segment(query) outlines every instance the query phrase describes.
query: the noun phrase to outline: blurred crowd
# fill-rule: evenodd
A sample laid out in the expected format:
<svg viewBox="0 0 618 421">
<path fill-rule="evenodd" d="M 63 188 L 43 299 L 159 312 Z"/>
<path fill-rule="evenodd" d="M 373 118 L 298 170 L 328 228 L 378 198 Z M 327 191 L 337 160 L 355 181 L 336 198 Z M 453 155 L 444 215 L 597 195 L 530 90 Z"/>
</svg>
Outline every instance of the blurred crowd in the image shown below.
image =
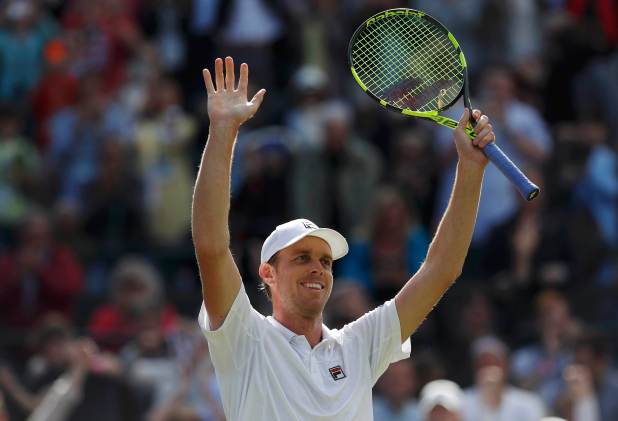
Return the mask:
<svg viewBox="0 0 618 421">
<path fill-rule="evenodd" d="M 250 65 L 250 93 L 264 86 L 268 92 L 260 112 L 242 128 L 236 148 L 232 182 L 231 245 L 254 307 L 268 314 L 269 302 L 257 288 L 260 244 L 278 223 L 300 216 L 341 231 L 350 241 L 350 253 L 335 265 L 335 288 L 325 314 L 328 326 L 338 328 L 392 297 L 422 262 L 452 185 L 456 155 L 449 130 L 385 111 L 357 88 L 346 64 L 347 43 L 355 27 L 375 12 L 394 7 L 414 7 L 433 15 L 453 32 L 463 47 L 470 68 L 472 103 L 490 116 L 501 148 L 543 189 L 540 198 L 527 204 L 491 164 L 486 172 L 475 234 L 463 275 L 413 337 L 412 359 L 393 364 L 375 387 L 375 420 L 536 420 L 549 415 L 577 421 L 617 421 L 618 407 L 618 5 L 613 0 L 175 0 L 1 0 L 0 5 L 0 420 L 224 420 L 208 349 L 195 323 L 202 296 L 189 230 L 192 187 L 209 126 L 201 68 L 212 67 L 214 58 L 229 55 Z M 462 110 L 460 103 L 448 112 L 457 119 Z"/>
</svg>

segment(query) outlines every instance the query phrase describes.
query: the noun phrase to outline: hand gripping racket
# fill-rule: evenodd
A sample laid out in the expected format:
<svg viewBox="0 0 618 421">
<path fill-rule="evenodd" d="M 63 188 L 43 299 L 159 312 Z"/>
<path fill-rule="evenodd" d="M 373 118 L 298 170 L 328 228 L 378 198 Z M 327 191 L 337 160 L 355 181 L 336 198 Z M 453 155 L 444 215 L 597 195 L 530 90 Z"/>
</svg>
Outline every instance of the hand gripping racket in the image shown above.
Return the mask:
<svg viewBox="0 0 618 421">
<path fill-rule="evenodd" d="M 368 95 L 386 108 L 405 115 L 430 119 L 454 130 L 459 122 L 439 114 L 451 106 L 463 95 L 465 106 L 472 110 L 469 98 L 467 66 L 463 52 L 453 35 L 438 21 L 421 11 L 403 8 L 385 10 L 372 16 L 356 29 L 349 43 L 348 52 L 350 68 L 355 80 Z M 539 195 L 539 188 L 529 180 L 494 142 L 484 148 L 485 154 L 517 188 L 524 198 L 529 201 Z M 476 135 L 469 125 L 465 130 L 472 140 Z M 477 123 L 471 118 L 471 127 Z"/>
</svg>

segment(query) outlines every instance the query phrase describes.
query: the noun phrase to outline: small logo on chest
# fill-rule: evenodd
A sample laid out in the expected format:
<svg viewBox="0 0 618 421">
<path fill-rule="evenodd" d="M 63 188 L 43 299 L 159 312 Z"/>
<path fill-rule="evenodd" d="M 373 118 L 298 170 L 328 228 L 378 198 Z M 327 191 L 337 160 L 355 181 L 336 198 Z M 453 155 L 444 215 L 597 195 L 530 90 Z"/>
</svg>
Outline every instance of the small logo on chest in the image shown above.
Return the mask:
<svg viewBox="0 0 618 421">
<path fill-rule="evenodd" d="M 335 381 L 345 378 L 346 376 L 341 367 L 341 366 L 338 365 L 333 367 L 329 368 L 329 371 L 332 377 Z"/>
</svg>

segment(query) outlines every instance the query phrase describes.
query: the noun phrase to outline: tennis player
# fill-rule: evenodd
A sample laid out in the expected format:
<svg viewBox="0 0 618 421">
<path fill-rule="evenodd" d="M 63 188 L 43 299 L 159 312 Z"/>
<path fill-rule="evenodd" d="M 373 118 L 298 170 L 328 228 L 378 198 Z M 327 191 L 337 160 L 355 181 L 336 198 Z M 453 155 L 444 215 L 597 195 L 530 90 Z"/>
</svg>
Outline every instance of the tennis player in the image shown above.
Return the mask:
<svg viewBox="0 0 618 421">
<path fill-rule="evenodd" d="M 195 187 L 192 214 L 192 231 L 203 288 L 203 304 L 199 316 L 200 326 L 207 339 L 221 392 L 225 414 L 229 420 L 372 420 L 372 387 L 390 363 L 410 356 L 409 338 L 461 272 L 474 227 L 484 169 L 488 161 L 480 149 L 496 139 L 486 116 L 475 110 L 477 138 L 471 143 L 463 128 L 469 121 L 469 111 L 465 110 L 454 134 L 459 160 L 452 196 L 422 266 L 393 298 L 340 330 L 330 330 L 323 323 L 323 310 L 333 287 L 333 261 L 347 254 L 348 245 L 344 237 L 334 230 L 318 227 L 309 220 L 299 219 L 279 225 L 263 243 L 259 274 L 272 301 L 273 315 L 265 318 L 252 308 L 231 253 L 228 222 L 232 155 L 239 127 L 256 113 L 264 98 L 265 90 L 259 90 L 251 100 L 247 101 L 248 65 L 241 64 L 239 81 L 236 87 L 233 59 L 215 60 L 214 84 L 208 69 L 203 71 L 207 94 L 210 129 Z"/>
</svg>

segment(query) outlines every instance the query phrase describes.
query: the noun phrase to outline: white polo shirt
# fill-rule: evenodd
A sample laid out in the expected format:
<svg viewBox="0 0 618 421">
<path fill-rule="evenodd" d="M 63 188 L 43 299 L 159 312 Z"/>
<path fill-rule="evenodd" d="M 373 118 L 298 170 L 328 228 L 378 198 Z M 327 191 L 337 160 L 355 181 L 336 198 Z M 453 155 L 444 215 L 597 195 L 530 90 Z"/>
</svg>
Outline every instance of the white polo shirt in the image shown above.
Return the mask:
<svg viewBox="0 0 618 421">
<path fill-rule="evenodd" d="M 302 420 L 373 420 L 372 399 L 372 387 L 390 364 L 410 356 L 410 340 L 401 343 L 399 321 L 394 300 L 389 301 L 339 330 L 331 330 L 323 325 L 322 341 L 312 349 L 304 336 L 297 335 L 271 317 L 264 317 L 251 306 L 245 290 L 242 286 L 222 326 L 215 331 L 210 330 L 208 316 L 203 303 L 199 316 L 199 324 L 209 344 L 210 353 L 220 387 L 224 410 L 228 421 L 249 420 L 287 421 Z"/>
</svg>

